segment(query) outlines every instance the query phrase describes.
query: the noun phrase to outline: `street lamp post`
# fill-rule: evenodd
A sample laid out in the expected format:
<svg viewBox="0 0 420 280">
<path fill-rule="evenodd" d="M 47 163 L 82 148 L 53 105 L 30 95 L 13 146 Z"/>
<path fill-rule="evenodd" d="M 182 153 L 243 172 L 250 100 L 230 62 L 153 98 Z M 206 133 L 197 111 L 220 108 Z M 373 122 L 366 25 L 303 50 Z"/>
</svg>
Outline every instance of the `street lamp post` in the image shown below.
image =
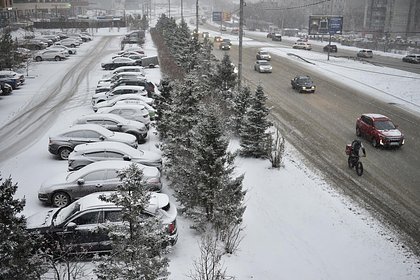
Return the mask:
<svg viewBox="0 0 420 280">
<path fill-rule="evenodd" d="M 243 29 L 243 24 L 244 26 L 243 19 L 243 14 L 244 0 L 240 0 L 239 20 L 239 46 L 238 65 L 238 86 L 240 90 L 241 85 L 242 75 L 242 49 Z"/>
</svg>

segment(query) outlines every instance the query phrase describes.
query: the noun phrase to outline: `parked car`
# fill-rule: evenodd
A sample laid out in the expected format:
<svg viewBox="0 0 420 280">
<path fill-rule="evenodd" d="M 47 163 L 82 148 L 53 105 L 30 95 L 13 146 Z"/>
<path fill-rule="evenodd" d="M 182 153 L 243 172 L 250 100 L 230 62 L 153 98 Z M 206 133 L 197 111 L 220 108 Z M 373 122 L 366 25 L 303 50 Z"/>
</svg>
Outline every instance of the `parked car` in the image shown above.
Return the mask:
<svg viewBox="0 0 420 280">
<path fill-rule="evenodd" d="M 81 45 L 81 44 L 77 39 L 73 38 L 68 38 L 64 39 L 56 43 L 58 44 L 58 43 L 62 45 L 67 47 L 76 48 L 76 47 Z"/>
<path fill-rule="evenodd" d="M 147 96 L 147 92 L 146 92 L 144 87 L 140 86 L 119 86 L 112 89 L 110 88 L 108 91 L 104 92 L 95 93 L 92 97 L 92 105 L 94 106 L 99 103 L 113 98 L 116 96 L 127 94 L 136 94 L 141 95 L 146 97 Z"/>
<path fill-rule="evenodd" d="M 336 54 L 337 50 L 338 52 L 337 45 L 333 45 L 329 44 L 323 47 L 323 49 L 324 52 L 331 52 L 329 53 L 335 52 Z"/>
<path fill-rule="evenodd" d="M 295 42 L 292 47 L 293 49 L 297 49 L 310 50 L 312 49 L 311 44 L 310 44 L 306 42 Z"/>
<path fill-rule="evenodd" d="M 125 100 L 120 100 L 116 102 L 114 106 L 122 104 L 121 105 L 127 104 L 138 105 L 144 106 L 149 113 L 149 116 L 151 120 L 154 120 L 156 116 L 156 110 L 150 105 L 146 103 L 142 100 L 138 99 L 123 99 Z"/>
<path fill-rule="evenodd" d="M 33 40 L 18 40 L 17 44 L 18 44 L 19 47 L 25 48 L 31 50 L 41 50 L 46 48 L 47 46 L 48 48 L 48 44 L 43 43 L 39 41 Z"/>
<path fill-rule="evenodd" d="M 62 45 L 56 44 L 54 44 L 47 49 L 55 49 L 65 51 L 69 54 L 76 54 L 77 52 L 76 48 L 67 47 Z"/>
<path fill-rule="evenodd" d="M 62 50 L 52 49 L 47 49 L 38 52 L 34 54 L 34 60 L 39 62 L 45 60 L 51 60 L 60 61 L 66 59 L 68 55 L 69 54 Z"/>
<path fill-rule="evenodd" d="M 10 71 L 4 70 L 2 71 L 0 71 L 0 76 L 2 75 L 6 75 L 6 76 L 10 75 L 11 76 L 15 79 L 18 79 L 20 83 L 20 85 L 24 84 L 25 82 L 25 78 L 24 74 L 18 73 L 14 71 Z"/>
<path fill-rule="evenodd" d="M 222 50 L 230 50 L 231 48 L 230 44 L 223 42 L 221 44 L 220 42 L 219 49 Z"/>
<path fill-rule="evenodd" d="M 254 65 L 254 70 L 259 72 L 260 73 L 272 73 L 272 67 L 270 63 L 266 60 L 257 60 Z"/>
<path fill-rule="evenodd" d="M 142 101 L 148 105 L 150 106 L 154 103 L 154 99 L 150 98 L 137 94 L 122 94 L 124 95 L 115 96 L 114 98 L 100 102 L 93 106 L 93 109 L 96 113 L 99 108 L 110 107 L 114 106 L 117 102 L 125 100 L 138 100 Z"/>
<path fill-rule="evenodd" d="M 162 186 L 160 178 L 161 176 L 160 171 L 155 167 L 146 166 L 128 161 L 118 160 L 103 160 L 101 161 L 91 162 L 77 170 L 70 172 L 66 172 L 55 174 L 43 182 L 38 192 L 38 199 L 44 203 L 57 207 L 65 207 L 73 201 L 92 193 L 102 191 L 114 191 L 121 185 L 121 181 L 118 176 L 118 172 L 129 167 L 129 165 L 134 164 L 143 171 L 143 182 L 145 187 L 152 191 L 160 191 Z"/>
<path fill-rule="evenodd" d="M 143 49 L 139 46 L 134 46 L 126 48 L 119 52 L 117 53 L 120 54 L 130 51 L 135 52 L 141 54 L 145 54 Z"/>
<path fill-rule="evenodd" d="M 140 75 L 145 76 L 144 69 L 144 67 L 140 66 L 122 66 L 115 69 L 108 74 L 103 77 L 109 77 L 109 78 L 116 74 L 124 72 L 138 72 Z"/>
<path fill-rule="evenodd" d="M 414 64 L 419 64 L 420 62 L 420 55 L 406 55 L 408 56 L 404 56 L 402 59 L 403 62 L 413 63 Z"/>
<path fill-rule="evenodd" d="M 0 74 L 0 82 L 3 82 L 11 86 L 13 90 L 18 88 L 21 85 L 20 78 L 12 74 L 8 73 L 3 73 L 5 74 Z"/>
<path fill-rule="evenodd" d="M 12 93 L 13 89 L 11 85 L 5 82 L 0 80 L 0 94 L 3 94 L 4 95 Z"/>
<path fill-rule="evenodd" d="M 113 132 L 99 125 L 93 124 L 86 124 L 82 125 L 76 125 L 66 129 L 60 133 L 49 137 L 49 144 L 48 149 L 50 153 L 54 155 L 58 155 L 62 159 L 67 159 L 71 151 L 73 151 L 74 147 L 80 144 L 91 143 L 91 142 L 110 141 L 121 142 L 130 146 L 137 148 L 138 144 L 135 136 L 125 133 Z"/>
<path fill-rule="evenodd" d="M 400 147 L 405 144 L 405 139 L 404 135 L 390 119 L 382 114 L 377 114 L 369 113 L 367 114 L 363 114 L 357 119 L 356 124 L 356 135 L 360 137 L 364 137 L 371 142 L 374 147 L 382 146 L 380 147 Z"/>
<path fill-rule="evenodd" d="M 308 76 L 297 76 L 291 80 L 291 84 L 293 89 L 297 89 L 300 93 L 303 92 L 309 92 L 314 93 L 316 89 L 316 87 L 314 83 L 310 77 Z"/>
<path fill-rule="evenodd" d="M 277 33 L 273 33 L 271 37 L 272 41 L 282 41 L 282 37 L 281 34 Z"/>
<path fill-rule="evenodd" d="M 110 113 L 119 115 L 127 119 L 138 121 L 143 123 L 148 127 L 149 127 L 150 121 L 150 116 L 148 110 L 143 105 L 131 104 L 117 104 L 111 107 L 106 107 L 98 109 L 97 113 Z"/>
<path fill-rule="evenodd" d="M 357 54 L 357 57 L 364 58 L 372 58 L 373 56 L 373 52 L 372 50 L 362 49 L 364 50 L 360 50 Z"/>
<path fill-rule="evenodd" d="M 268 52 L 263 50 L 259 50 L 256 55 L 256 59 L 259 60 L 265 60 L 269 61 L 271 60 L 271 56 Z"/>
<path fill-rule="evenodd" d="M 36 231 L 42 234 L 48 240 L 45 244 L 54 244 L 59 243 L 65 246 L 64 251 L 70 253 L 88 253 L 92 254 L 110 252 L 112 248 L 107 231 L 100 229 L 105 229 L 108 225 L 122 224 L 122 207 L 110 202 L 105 202 L 99 198 L 108 195 L 112 192 L 99 192 L 83 197 L 64 208 L 60 208 L 48 209 L 38 212 L 27 218 L 26 228 L 30 231 Z M 169 197 L 165 194 L 159 193 L 151 193 L 150 202 L 142 215 L 142 218 L 153 217 L 157 217 L 164 226 L 163 230 L 169 235 L 171 246 L 176 243 L 178 235 L 176 222 L 177 212 L 176 207 L 170 203 Z M 56 246 L 52 246 L 53 250 Z"/>
<path fill-rule="evenodd" d="M 113 70 L 119 67 L 124 66 L 138 66 L 142 64 L 137 61 L 129 58 L 123 57 L 117 57 L 108 62 L 102 63 L 101 66 L 103 69 L 108 70 Z"/>
<path fill-rule="evenodd" d="M 162 165 L 162 157 L 157 153 L 150 151 L 140 149 L 136 149 L 122 143 L 116 142 L 96 142 L 92 143 L 77 145 L 73 151 L 69 156 L 68 161 L 68 168 L 70 171 L 79 169 L 94 162 L 107 160 L 110 161 L 118 161 L 133 162 L 161 169 Z"/>
<path fill-rule="evenodd" d="M 115 114 L 90 114 L 79 117 L 73 124 L 75 125 L 80 124 L 97 124 L 110 130 L 116 132 L 122 132 L 130 134 L 137 138 L 138 143 L 145 143 L 148 131 L 147 127 L 142 123 L 136 121 L 128 120 L 122 117 Z"/>
<path fill-rule="evenodd" d="M 156 94 L 155 91 L 156 86 L 155 86 L 153 82 L 151 82 L 144 78 L 132 78 L 124 77 L 126 78 L 121 78 L 113 83 L 109 85 L 103 84 L 104 85 L 99 85 L 95 91 L 96 92 L 103 92 L 105 88 L 107 92 L 117 87 L 122 86 L 141 86 L 145 88 L 148 97 L 152 97 Z"/>
</svg>

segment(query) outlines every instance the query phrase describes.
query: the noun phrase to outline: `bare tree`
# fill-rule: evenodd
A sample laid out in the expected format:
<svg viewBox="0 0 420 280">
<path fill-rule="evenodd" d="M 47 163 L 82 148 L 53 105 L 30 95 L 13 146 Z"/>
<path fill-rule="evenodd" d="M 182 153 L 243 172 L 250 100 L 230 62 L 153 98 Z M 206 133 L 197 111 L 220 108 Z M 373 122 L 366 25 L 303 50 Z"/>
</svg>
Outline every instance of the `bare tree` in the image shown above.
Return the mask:
<svg viewBox="0 0 420 280">
<path fill-rule="evenodd" d="M 277 127 L 275 131 L 272 135 L 271 133 L 268 139 L 267 155 L 271 163 L 273 168 L 279 168 L 283 166 L 283 160 L 285 149 L 285 140 L 283 136 L 281 136 L 278 128 Z M 274 136 L 273 138 L 273 134 L 275 134 Z"/>
<path fill-rule="evenodd" d="M 231 280 L 236 278 L 226 275 L 226 268 L 223 267 L 222 260 L 223 252 L 218 247 L 218 242 L 213 233 L 212 232 L 205 234 L 202 238 L 200 246 L 200 256 L 198 260 L 194 262 L 194 270 L 187 276 L 193 280 Z"/>
<path fill-rule="evenodd" d="M 240 224 L 232 224 L 226 228 L 223 228 L 221 232 L 218 234 L 220 238 L 224 245 L 224 252 L 228 254 L 232 254 L 236 252 L 239 248 L 239 246 L 244 237 L 242 234 L 245 228 Z"/>
</svg>

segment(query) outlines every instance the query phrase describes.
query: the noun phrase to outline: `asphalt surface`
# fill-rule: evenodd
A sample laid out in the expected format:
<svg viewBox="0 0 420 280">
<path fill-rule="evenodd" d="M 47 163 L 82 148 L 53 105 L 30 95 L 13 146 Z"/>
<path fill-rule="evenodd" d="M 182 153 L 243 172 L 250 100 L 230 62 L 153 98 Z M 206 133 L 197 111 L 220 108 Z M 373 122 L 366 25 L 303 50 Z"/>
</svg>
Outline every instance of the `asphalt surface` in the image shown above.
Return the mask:
<svg viewBox="0 0 420 280">
<path fill-rule="evenodd" d="M 292 60 L 272 55 L 273 74 L 261 74 L 253 70 L 257 48 L 250 47 L 243 50 L 243 73 L 244 83 L 255 89 L 256 85 L 261 83 L 268 98 L 268 105 L 271 110 L 271 118 L 287 140 L 302 153 L 310 166 L 322 173 L 325 179 L 343 194 L 348 196 L 370 211 L 392 229 L 398 231 L 405 243 L 419 256 L 420 228 L 420 117 L 394 105 L 383 102 L 363 93 L 349 88 L 315 72 L 310 72 Z M 366 139 L 362 141 L 367 149 L 367 158 L 361 158 L 365 168 L 363 176 L 357 176 L 354 170 L 348 168 L 345 152 L 345 145 L 355 139 L 355 121 L 363 113 L 381 113 L 390 117 L 406 135 L 406 144 L 400 149 L 389 149 L 373 148 Z M 291 88 L 290 81 L 297 74 L 309 74 L 318 88 L 315 94 L 300 94 Z M 237 64 L 238 48 L 233 46 L 229 53 L 233 62 Z M 223 52 L 215 49 L 215 54 L 221 58 Z"/>
</svg>

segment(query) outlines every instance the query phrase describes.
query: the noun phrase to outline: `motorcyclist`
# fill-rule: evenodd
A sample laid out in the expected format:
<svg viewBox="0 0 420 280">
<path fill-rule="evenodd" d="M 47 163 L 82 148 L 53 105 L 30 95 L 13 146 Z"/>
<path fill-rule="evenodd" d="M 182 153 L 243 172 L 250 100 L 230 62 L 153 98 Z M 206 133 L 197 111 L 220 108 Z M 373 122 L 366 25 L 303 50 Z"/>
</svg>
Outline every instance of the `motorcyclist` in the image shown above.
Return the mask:
<svg viewBox="0 0 420 280">
<path fill-rule="evenodd" d="M 351 157 L 353 159 L 358 159 L 360 156 L 360 150 L 362 151 L 363 155 L 363 157 L 366 157 L 366 151 L 361 141 L 357 139 L 356 139 L 352 141 L 351 145 L 352 149 L 351 150 L 351 154 L 348 156 Z"/>
</svg>

